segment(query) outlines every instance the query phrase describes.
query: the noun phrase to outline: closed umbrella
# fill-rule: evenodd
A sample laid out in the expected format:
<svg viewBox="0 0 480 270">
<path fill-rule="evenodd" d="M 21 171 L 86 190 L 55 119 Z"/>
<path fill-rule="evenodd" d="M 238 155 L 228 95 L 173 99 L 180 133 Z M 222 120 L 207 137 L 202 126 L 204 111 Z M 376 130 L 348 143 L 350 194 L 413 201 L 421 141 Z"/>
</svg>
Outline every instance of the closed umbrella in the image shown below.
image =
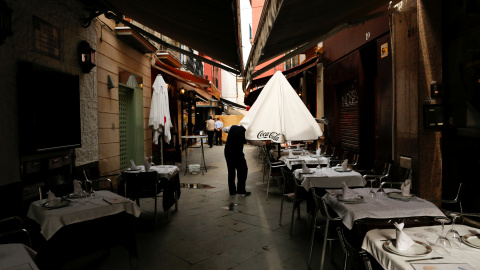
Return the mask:
<svg viewBox="0 0 480 270">
<path fill-rule="evenodd" d="M 283 74 L 278 70 L 268 82 L 253 105 L 239 124 L 246 129 L 246 140 L 254 140 L 271 141 L 277 143 L 283 143 L 286 141 L 317 140 L 323 134 L 315 119 L 295 91 Z"/>
<path fill-rule="evenodd" d="M 161 162 L 163 165 L 163 141 L 160 137 L 163 132 L 163 138 L 165 142 L 169 143 L 171 139 L 171 134 L 170 130 L 173 126 L 171 121 L 169 109 L 169 104 L 167 84 L 165 82 L 162 76 L 158 74 L 152 86 L 154 90 L 152 96 L 149 119 L 149 126 L 154 130 L 153 143 L 158 144 L 160 138 L 160 144 Z"/>
</svg>

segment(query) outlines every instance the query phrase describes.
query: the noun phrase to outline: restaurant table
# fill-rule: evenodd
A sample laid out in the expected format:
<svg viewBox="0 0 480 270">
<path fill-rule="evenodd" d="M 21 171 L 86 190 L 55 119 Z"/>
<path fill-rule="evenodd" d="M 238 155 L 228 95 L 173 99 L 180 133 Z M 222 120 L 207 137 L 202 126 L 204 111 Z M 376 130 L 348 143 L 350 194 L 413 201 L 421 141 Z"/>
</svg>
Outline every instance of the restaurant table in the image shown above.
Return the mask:
<svg viewBox="0 0 480 270">
<path fill-rule="evenodd" d="M 173 165 L 155 165 L 150 167 L 150 171 L 157 171 L 159 178 L 164 178 L 168 180 L 163 187 L 163 199 L 162 204 L 164 211 L 168 211 L 175 203 L 175 210 L 178 210 L 178 200 L 181 194 L 179 174 L 177 173 L 181 170 L 177 166 Z M 124 183 L 121 174 L 117 177 L 117 181 L 119 184 L 119 195 L 125 195 L 124 189 L 125 189 Z M 138 170 L 127 170 L 123 172 L 127 173 L 132 173 L 145 172 L 145 167 L 142 165 L 137 167 Z"/>
<path fill-rule="evenodd" d="M 435 226 L 418 227 L 404 228 L 403 231 L 414 240 L 422 242 L 428 245 L 433 249 L 431 253 L 425 255 L 410 257 L 398 255 L 390 252 L 383 248 L 386 239 L 395 239 L 396 235 L 395 229 L 375 229 L 368 232 L 365 237 L 362 244 L 362 249 L 366 250 L 384 269 L 394 270 L 415 269 L 413 265 L 428 264 L 433 267 L 439 267 L 443 264 L 449 264 L 447 269 L 462 269 L 453 266 L 457 264 L 467 263 L 471 268 L 480 269 L 480 250 L 469 246 L 463 243 L 456 249 L 452 247 L 450 255 L 440 255 L 435 252 L 435 242 L 441 232 L 441 225 Z M 461 236 L 468 234 L 480 234 L 480 229 L 462 225 L 455 224 L 455 228 Z M 443 259 L 416 261 L 418 262 L 406 262 L 404 260 L 426 258 L 432 257 L 443 257 Z M 452 227 L 445 224 L 445 234 Z M 429 268 L 432 269 L 441 269 L 439 268 Z M 435 229 L 432 233 L 431 229 Z"/>
<path fill-rule="evenodd" d="M 70 199 L 70 204 L 64 208 L 48 209 L 43 206 L 46 200 L 40 200 L 31 203 L 28 211 L 27 216 L 40 225 L 39 232 L 44 238 L 44 243 L 37 249 L 37 266 L 42 269 L 60 269 L 62 264 L 81 255 L 101 249 L 105 249 L 118 244 L 124 245 L 132 257 L 137 257 L 138 253 L 137 249 L 135 227 L 135 220 L 140 214 L 140 208 L 132 201 L 109 191 L 101 190 L 88 197 L 74 199 Z"/>
<path fill-rule="evenodd" d="M 31 203 L 28 211 L 27 216 L 38 223 L 41 227 L 41 234 L 48 240 L 60 229 L 64 226 L 72 224 L 95 219 L 116 214 L 121 212 L 125 212 L 136 217 L 140 216 L 140 209 L 134 202 L 114 193 L 104 190 L 95 192 L 93 195 L 87 197 L 76 199 L 71 199 L 70 205 L 65 207 L 54 209 L 48 209 L 43 206 L 47 199 L 36 201 Z M 123 202 L 121 203 L 110 203 L 106 200 L 118 200 Z"/>
<path fill-rule="evenodd" d="M 15 269 L 25 270 L 29 269 L 34 270 L 39 270 L 35 262 L 36 252 L 30 248 L 22 244 L 13 243 L 15 244 L 0 244 L 0 270 Z"/>
<path fill-rule="evenodd" d="M 345 203 L 338 200 L 334 193 L 341 194 L 341 190 L 330 190 L 323 197 L 328 205 L 342 218 L 342 223 L 350 230 L 352 229 L 355 221 L 366 218 L 377 219 L 402 218 L 405 217 L 437 217 L 444 216 L 443 212 L 436 206 L 432 203 L 423 199 L 415 197 L 415 198 L 409 201 L 404 201 L 387 197 L 382 199 L 378 197 L 374 200 L 366 198 L 370 188 L 358 188 L 352 190 L 365 199 L 365 203 Z M 386 193 L 393 192 L 401 192 L 397 189 L 384 189 Z"/>
<path fill-rule="evenodd" d="M 197 140 L 200 139 L 200 146 L 189 146 L 187 141 L 186 145 L 185 143 L 185 162 L 186 166 L 185 175 L 184 173 L 185 176 L 188 170 L 188 148 L 201 148 L 202 154 L 201 152 L 202 156 L 201 162 L 204 165 L 200 164 L 200 170 L 202 170 L 202 175 L 204 174 L 204 170 L 206 172 L 208 172 L 205 161 L 204 153 L 203 140 L 204 139 L 208 138 L 207 137 L 206 135 L 190 135 L 188 136 L 181 136 L 182 139 L 193 139 Z"/>
<path fill-rule="evenodd" d="M 284 156 L 280 157 L 280 160 L 283 161 L 290 170 L 292 169 L 293 165 L 305 163 L 306 164 L 314 165 L 323 164 L 328 164 L 329 161 L 328 158 L 323 157 L 319 157 L 308 155 L 295 155 L 295 158 L 289 158 L 288 156 Z"/>
<path fill-rule="evenodd" d="M 365 186 L 366 182 L 362 176 L 358 173 L 354 171 L 342 172 L 335 171 L 333 168 L 322 167 L 324 168 L 310 168 L 315 172 L 306 174 L 302 172 L 302 169 L 298 169 L 294 171 L 294 176 L 297 180 L 301 181 L 301 185 L 308 191 L 312 188 L 341 188 L 343 183 L 350 187 L 356 187 Z"/>
</svg>

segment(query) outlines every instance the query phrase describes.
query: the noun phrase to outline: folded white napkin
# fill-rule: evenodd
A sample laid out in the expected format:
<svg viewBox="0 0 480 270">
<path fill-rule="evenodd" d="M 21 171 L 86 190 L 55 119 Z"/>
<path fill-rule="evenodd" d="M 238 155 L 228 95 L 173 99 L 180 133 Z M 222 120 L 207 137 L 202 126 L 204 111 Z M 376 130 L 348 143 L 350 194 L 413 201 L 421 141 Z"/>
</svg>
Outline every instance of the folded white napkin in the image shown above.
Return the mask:
<svg viewBox="0 0 480 270">
<path fill-rule="evenodd" d="M 76 195 L 80 195 L 82 192 L 83 191 L 81 182 L 78 180 L 73 180 L 74 194 Z"/>
<path fill-rule="evenodd" d="M 131 165 L 130 169 L 133 170 L 137 170 L 137 168 L 134 161 L 133 160 L 133 159 L 130 160 L 131 164 Z"/>
<path fill-rule="evenodd" d="M 357 195 L 357 194 L 348 187 L 345 183 L 346 182 L 342 182 L 342 199 L 346 200 L 348 199 L 352 199 L 358 196 Z"/>
<path fill-rule="evenodd" d="M 147 173 L 150 169 L 150 163 L 147 161 L 146 160 L 144 164 L 145 168 L 145 170 Z"/>
<path fill-rule="evenodd" d="M 48 195 L 47 199 L 47 203 L 48 203 L 50 207 L 52 207 L 56 206 L 60 203 L 61 199 L 56 197 L 54 193 L 49 190 L 47 193 Z"/>
<path fill-rule="evenodd" d="M 395 222 L 394 225 L 396 228 L 396 246 L 397 250 L 406 250 L 411 247 L 414 243 L 414 241 L 407 235 L 403 232 L 404 223 L 397 224 L 399 223 Z"/>
<path fill-rule="evenodd" d="M 289 150 L 289 154 L 288 157 L 290 158 L 294 158 L 295 156 L 292 151 L 293 150 Z"/>
<path fill-rule="evenodd" d="M 348 159 L 346 159 L 342 162 L 341 166 L 343 170 L 343 171 L 347 171 L 348 167 Z"/>
<path fill-rule="evenodd" d="M 320 156 L 321 154 L 321 150 L 319 147 L 316 151 L 316 155 Z"/>
<path fill-rule="evenodd" d="M 306 162 L 302 162 L 302 172 L 305 173 L 309 173 L 310 171 L 310 170 L 305 163 Z"/>
<path fill-rule="evenodd" d="M 410 196 L 411 182 L 410 178 L 409 180 L 408 178 L 401 186 L 401 191 L 403 196 Z"/>
</svg>

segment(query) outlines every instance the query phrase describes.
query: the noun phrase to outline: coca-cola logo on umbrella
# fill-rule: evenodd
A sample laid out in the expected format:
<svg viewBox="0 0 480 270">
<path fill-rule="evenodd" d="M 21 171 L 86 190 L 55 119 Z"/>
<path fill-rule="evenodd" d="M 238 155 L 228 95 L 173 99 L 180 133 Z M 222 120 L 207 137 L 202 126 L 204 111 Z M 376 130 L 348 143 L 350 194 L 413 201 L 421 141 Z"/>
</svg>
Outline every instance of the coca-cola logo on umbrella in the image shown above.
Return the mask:
<svg viewBox="0 0 480 270">
<path fill-rule="evenodd" d="M 279 141 L 280 137 L 281 134 L 277 132 L 268 132 L 261 130 L 257 135 L 257 139 L 270 139 L 274 141 Z"/>
</svg>

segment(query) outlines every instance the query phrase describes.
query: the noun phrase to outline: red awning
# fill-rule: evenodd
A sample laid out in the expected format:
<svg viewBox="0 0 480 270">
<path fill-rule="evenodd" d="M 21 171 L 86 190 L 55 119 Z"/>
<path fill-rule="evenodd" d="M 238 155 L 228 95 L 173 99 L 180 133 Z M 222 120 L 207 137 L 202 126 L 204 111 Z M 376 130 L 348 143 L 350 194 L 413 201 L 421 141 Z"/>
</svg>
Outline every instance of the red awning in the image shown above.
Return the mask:
<svg viewBox="0 0 480 270">
<path fill-rule="evenodd" d="M 155 61 L 156 66 L 161 70 L 175 77 L 180 80 L 193 84 L 197 84 L 204 87 L 210 87 L 210 81 L 206 79 L 199 77 L 188 72 L 182 71 L 162 63 L 159 60 Z"/>
<path fill-rule="evenodd" d="M 287 79 L 292 77 L 316 65 L 319 61 L 319 57 L 315 56 L 301 64 L 289 69 L 282 72 L 283 74 Z M 273 75 L 269 76 L 268 76 L 257 79 L 252 80 L 252 81 L 249 86 L 249 89 L 263 86 L 268 82 Z"/>
</svg>

